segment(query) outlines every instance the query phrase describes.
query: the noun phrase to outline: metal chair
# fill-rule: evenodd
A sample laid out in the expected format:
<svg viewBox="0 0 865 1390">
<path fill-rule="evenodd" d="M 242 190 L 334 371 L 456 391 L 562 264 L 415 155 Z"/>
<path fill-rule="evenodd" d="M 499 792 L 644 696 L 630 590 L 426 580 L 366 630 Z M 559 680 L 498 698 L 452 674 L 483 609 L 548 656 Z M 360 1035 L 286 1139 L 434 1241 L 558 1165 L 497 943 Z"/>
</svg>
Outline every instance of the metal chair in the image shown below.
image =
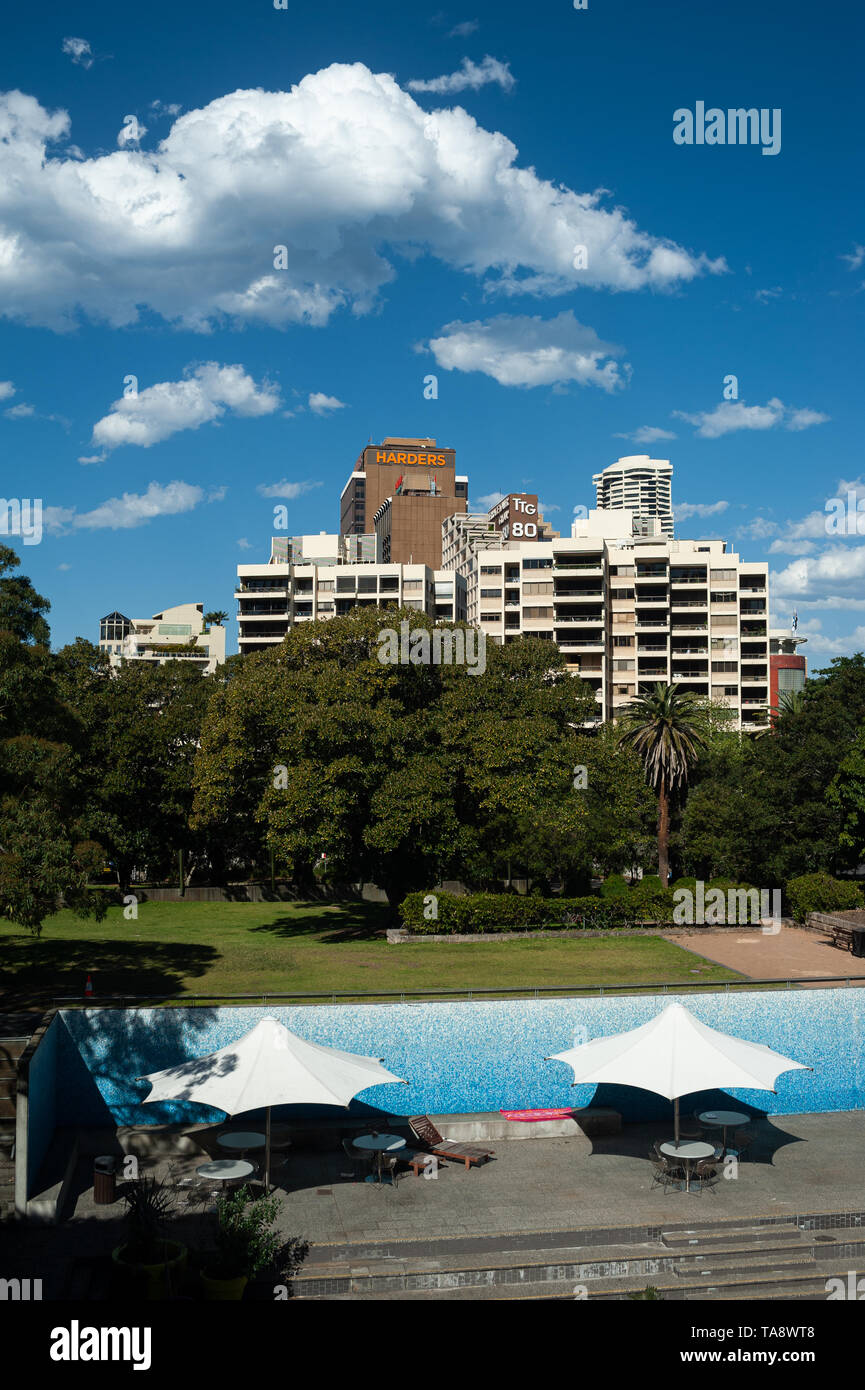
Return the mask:
<svg viewBox="0 0 865 1390">
<path fill-rule="evenodd" d="M 394 1192 L 398 1194 L 398 1178 L 397 1174 L 399 1158 L 397 1153 L 388 1153 L 386 1152 L 381 1154 L 381 1162 L 379 1166 L 379 1184 L 383 1186 L 383 1180 L 386 1175 L 390 1177 L 390 1182 Z"/>
<path fill-rule="evenodd" d="M 705 1186 L 712 1191 L 719 1181 L 719 1177 L 715 1159 L 702 1159 L 697 1162 L 691 1180 L 692 1187 L 695 1179 L 699 1185 L 697 1190 L 701 1196 Z"/>
<path fill-rule="evenodd" d="M 349 1176 L 355 1181 L 359 1181 L 366 1176 L 364 1169 L 369 1169 L 373 1156 L 372 1152 L 356 1149 L 351 1140 L 343 1138 L 341 1142 L 342 1149 L 351 1166 L 351 1172 L 347 1174 L 340 1174 L 340 1176 Z"/>
</svg>

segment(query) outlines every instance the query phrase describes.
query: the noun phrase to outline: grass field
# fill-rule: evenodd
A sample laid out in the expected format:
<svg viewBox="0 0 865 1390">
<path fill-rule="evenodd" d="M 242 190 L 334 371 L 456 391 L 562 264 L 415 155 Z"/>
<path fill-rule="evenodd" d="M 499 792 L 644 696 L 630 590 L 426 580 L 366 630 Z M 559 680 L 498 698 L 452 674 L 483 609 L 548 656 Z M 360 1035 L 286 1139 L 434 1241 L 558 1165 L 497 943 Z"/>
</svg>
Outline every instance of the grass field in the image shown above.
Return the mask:
<svg viewBox="0 0 865 1390">
<path fill-rule="evenodd" d="M 371 904 L 270 904 L 163 902 L 141 904 L 137 921 L 125 921 L 118 906 L 99 924 L 63 911 L 47 921 L 39 940 L 9 924 L 0 925 L 0 1008 L 46 1006 L 57 996 L 83 996 L 86 974 L 91 973 L 96 998 L 121 992 L 170 1002 L 196 992 L 217 997 L 238 993 L 368 992 L 484 988 L 502 991 L 538 987 L 571 988 L 622 983 L 692 983 L 742 978 L 729 970 L 657 937 L 592 940 L 530 939 L 506 942 L 449 943 L 422 941 L 390 946 L 385 937 L 386 910 Z"/>
</svg>

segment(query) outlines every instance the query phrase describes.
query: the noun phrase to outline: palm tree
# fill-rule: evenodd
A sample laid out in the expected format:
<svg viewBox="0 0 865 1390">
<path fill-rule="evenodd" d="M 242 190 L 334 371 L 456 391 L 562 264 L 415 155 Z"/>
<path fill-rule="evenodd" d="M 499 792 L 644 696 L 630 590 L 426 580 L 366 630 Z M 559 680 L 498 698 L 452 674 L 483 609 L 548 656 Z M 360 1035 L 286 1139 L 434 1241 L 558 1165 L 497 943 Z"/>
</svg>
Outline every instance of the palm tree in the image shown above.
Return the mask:
<svg viewBox="0 0 865 1390">
<path fill-rule="evenodd" d="M 647 779 L 657 793 L 659 802 L 658 827 L 658 872 L 665 888 L 669 877 L 670 802 L 672 793 L 687 785 L 690 772 L 706 745 L 708 717 L 704 701 L 692 692 L 681 692 L 675 684 L 665 685 L 658 682 L 650 693 L 637 696 L 622 712 L 621 721 L 625 727 L 618 742 L 634 749 L 641 758 Z"/>
<path fill-rule="evenodd" d="M 228 615 L 226 611 L 220 610 L 215 610 L 204 615 L 204 624 L 208 627 L 212 624 L 219 626 L 227 619 Z"/>
</svg>

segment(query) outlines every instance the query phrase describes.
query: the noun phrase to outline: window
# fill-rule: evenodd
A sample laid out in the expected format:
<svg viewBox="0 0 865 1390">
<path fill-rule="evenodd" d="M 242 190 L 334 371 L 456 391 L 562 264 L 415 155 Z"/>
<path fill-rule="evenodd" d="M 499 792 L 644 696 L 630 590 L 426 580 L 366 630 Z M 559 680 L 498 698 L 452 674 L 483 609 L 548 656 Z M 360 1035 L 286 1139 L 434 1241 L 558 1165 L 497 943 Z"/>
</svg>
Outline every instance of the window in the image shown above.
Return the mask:
<svg viewBox="0 0 865 1390">
<path fill-rule="evenodd" d="M 738 646 L 738 639 L 734 637 L 713 638 L 711 640 L 712 651 L 717 650 L 735 653 Z"/>
<path fill-rule="evenodd" d="M 377 582 L 375 576 L 359 576 L 357 580 L 358 592 L 364 594 L 375 593 L 377 589 Z"/>
<path fill-rule="evenodd" d="M 635 661 L 632 659 L 613 659 L 613 671 L 629 671 L 635 669 Z"/>
<path fill-rule="evenodd" d="M 735 603 L 737 596 L 735 591 L 720 591 L 716 592 L 712 591 L 711 598 L 712 603 Z"/>
<path fill-rule="evenodd" d="M 634 643 L 634 636 L 613 636 L 613 647 L 633 647 Z"/>
<path fill-rule="evenodd" d="M 492 575 L 501 576 L 502 568 L 501 570 L 501 565 L 482 565 L 480 569 L 481 575 Z"/>
<path fill-rule="evenodd" d="M 522 566 L 524 570 L 537 569 L 552 569 L 552 558 L 527 558 L 522 560 Z"/>
<path fill-rule="evenodd" d="M 501 616 L 499 613 L 491 612 L 481 612 L 481 621 L 491 623 L 501 623 Z"/>
<path fill-rule="evenodd" d="M 729 581 L 736 579 L 736 569 L 711 569 L 710 574 L 712 580 Z"/>
<path fill-rule="evenodd" d="M 523 591 L 524 595 L 552 595 L 553 591 L 553 582 L 525 581 L 523 585 Z"/>
<path fill-rule="evenodd" d="M 318 585 L 318 590 L 320 593 L 325 592 L 333 592 L 334 588 L 334 581 L 331 579 L 320 579 Z"/>
<path fill-rule="evenodd" d="M 353 576 L 349 577 L 341 577 L 336 580 L 336 593 L 354 593 L 356 584 L 356 578 Z"/>
<path fill-rule="evenodd" d="M 489 588 L 480 590 L 480 595 L 482 599 L 500 599 L 502 595 L 502 591 L 501 588 Z"/>
<path fill-rule="evenodd" d="M 618 566 L 612 566 L 610 570 L 611 575 L 622 577 L 635 577 L 635 566 L 620 565 Z"/>
<path fill-rule="evenodd" d="M 553 607 L 532 607 L 523 607 L 523 616 L 524 620 L 552 619 L 554 616 Z"/>
<path fill-rule="evenodd" d="M 399 580 L 397 576 L 385 576 L 380 579 L 380 588 L 382 592 L 393 592 L 398 591 Z"/>
<path fill-rule="evenodd" d="M 712 671 L 724 673 L 726 672 L 733 673 L 737 672 L 738 668 L 736 661 L 717 661 L 713 660 L 711 664 Z"/>
<path fill-rule="evenodd" d="M 633 599 L 635 595 L 635 590 L 632 588 L 614 588 L 611 592 L 611 597 L 614 599 Z M 663 597 L 663 595 L 659 595 L 659 597 Z"/>
<path fill-rule="evenodd" d="M 415 591 L 423 588 L 423 581 L 420 579 L 405 579 L 403 585 L 404 591 Z"/>
</svg>

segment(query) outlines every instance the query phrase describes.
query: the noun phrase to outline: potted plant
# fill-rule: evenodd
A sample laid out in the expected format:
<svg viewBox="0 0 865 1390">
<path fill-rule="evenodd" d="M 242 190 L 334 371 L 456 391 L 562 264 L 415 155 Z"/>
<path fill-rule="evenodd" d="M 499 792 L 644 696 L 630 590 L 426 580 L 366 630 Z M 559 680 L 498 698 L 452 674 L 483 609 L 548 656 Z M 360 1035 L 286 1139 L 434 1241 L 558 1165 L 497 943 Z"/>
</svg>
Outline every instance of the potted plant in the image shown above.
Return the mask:
<svg viewBox="0 0 865 1390">
<path fill-rule="evenodd" d="M 180 1242 L 168 1239 L 165 1234 L 174 1206 L 173 1193 L 153 1177 L 143 1177 L 130 1182 L 123 1192 L 126 1208 L 127 1238 L 112 1251 L 112 1259 L 116 1267 L 143 1287 L 145 1300 L 152 1301 L 164 1298 L 171 1282 L 186 1265 L 187 1249 Z"/>
<path fill-rule="evenodd" d="M 295 1237 L 285 1242 L 273 1227 L 282 1203 L 276 1197 L 253 1199 L 249 1187 L 244 1187 L 220 1199 L 217 1204 L 216 1251 L 207 1259 L 202 1271 L 202 1280 L 207 1298 L 211 1300 L 241 1300 L 250 1278 L 263 1269 L 271 1267 L 280 1270 L 288 1279 L 304 1258 L 309 1247 Z"/>
</svg>

